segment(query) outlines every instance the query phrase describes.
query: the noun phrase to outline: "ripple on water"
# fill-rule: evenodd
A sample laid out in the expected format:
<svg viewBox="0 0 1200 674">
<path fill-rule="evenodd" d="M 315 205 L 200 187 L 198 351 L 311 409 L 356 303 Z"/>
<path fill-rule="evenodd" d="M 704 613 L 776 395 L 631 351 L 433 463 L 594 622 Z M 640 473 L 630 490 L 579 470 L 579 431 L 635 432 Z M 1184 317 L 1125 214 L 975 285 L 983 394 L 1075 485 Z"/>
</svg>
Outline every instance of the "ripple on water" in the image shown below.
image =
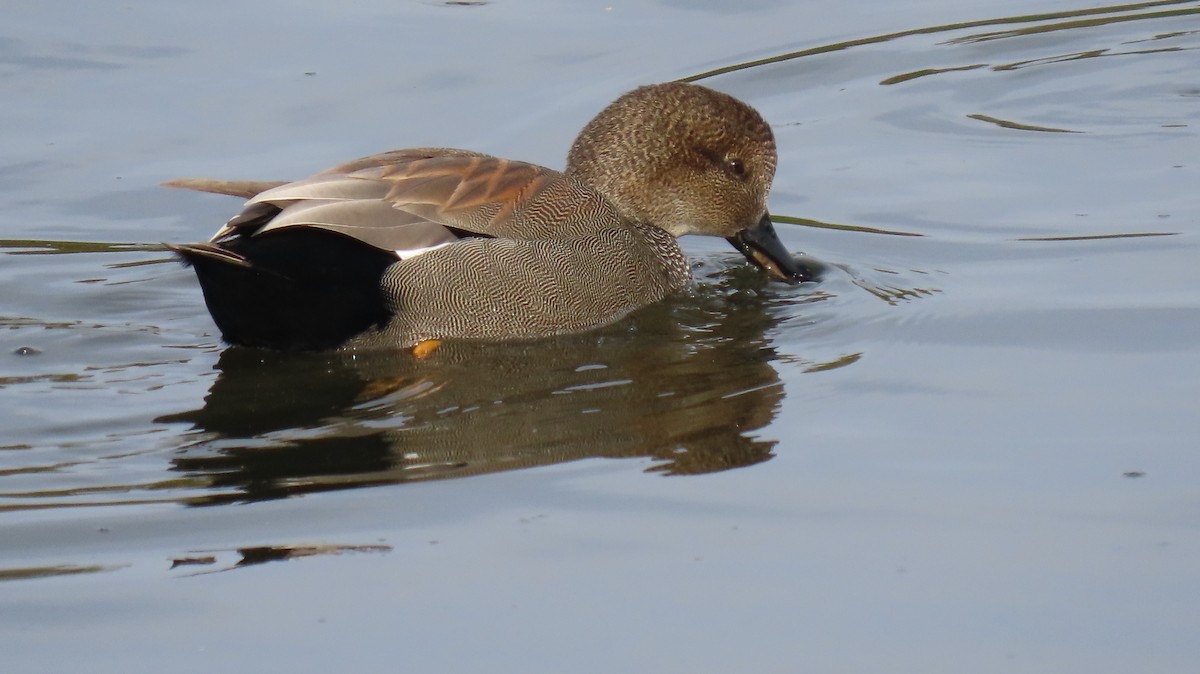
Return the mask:
<svg viewBox="0 0 1200 674">
<path fill-rule="evenodd" d="M 751 91 L 770 119 L 793 121 L 776 127 L 782 151 L 774 212 L 797 217 L 801 203 L 813 203 L 802 216 L 847 227 L 964 238 L 1037 236 L 1124 235 L 1163 231 L 1144 204 L 1155 203 L 1162 212 L 1188 211 L 1196 170 L 1193 159 L 1200 122 L 1186 92 L 1200 58 L 1200 31 L 1178 28 L 1200 13 L 1194 2 L 1150 2 L 969 22 L 904 31 L 782 53 L 694 76 L 738 92 Z M 1130 177 L 1137 176 L 1137 199 L 1112 200 L 1111 195 L 1127 191 Z M 1072 215 L 1105 203 L 1105 211 L 1084 222 Z M 1094 167 L 1121 163 L 1120 171 L 1097 172 Z M 790 186 L 788 176 L 799 176 L 804 181 Z"/>
<path fill-rule="evenodd" d="M 694 288 L 601 331 L 539 342 L 503 345 L 447 344 L 422 364 L 403 354 L 277 354 L 221 348 L 190 272 L 166 260 L 153 232 L 134 242 L 15 239 L 0 241 L 6 299 L 0 322 L 0 425 L 0 512 L 64 511 L 92 506 L 217 505 L 282 498 L 320 491 L 460 477 L 594 458 L 619 458 L 649 472 L 689 476 L 763 464 L 795 445 L 800 421 L 782 418 L 788 396 L 833 395 L 820 385 L 833 379 L 851 392 L 921 391 L 944 400 L 961 391 L 960 382 L 929 384 L 918 372 L 943 366 L 937 354 L 902 364 L 914 372 L 873 379 L 872 358 L 891 349 L 1029 349 L 1058 355 L 1188 353 L 1197 318 L 1191 292 L 1156 295 L 1163 306 L 1140 307 L 1141 295 L 1112 287 L 1109 268 L 1150 284 L 1187 265 L 1195 219 L 1196 58 L 1200 32 L 1179 26 L 1200 12 L 1195 3 L 1139 4 L 929 27 L 794 50 L 779 47 L 767 58 L 701 74 L 696 79 L 751 99 L 775 124 L 782 156 L 772 204 L 782 238 L 824 264 L 822 283 L 793 287 L 764 283 L 761 274 L 696 242 Z M 167 218 L 180 197 L 145 186 L 77 198 L 62 208 L 67 216 L 110 215 L 118 232 Z M 177 575 L 357 549 L 316 544 L 182 549 L 172 560 Z M 98 573 L 119 565 L 32 564 L 0 572 L 0 579 Z M 0 193 L 63 168 L 51 161 L 2 166 Z M 851 395 L 835 424 L 855 431 L 865 411 Z M 102 63 L 123 67 L 132 56 L 108 56 Z"/>
</svg>

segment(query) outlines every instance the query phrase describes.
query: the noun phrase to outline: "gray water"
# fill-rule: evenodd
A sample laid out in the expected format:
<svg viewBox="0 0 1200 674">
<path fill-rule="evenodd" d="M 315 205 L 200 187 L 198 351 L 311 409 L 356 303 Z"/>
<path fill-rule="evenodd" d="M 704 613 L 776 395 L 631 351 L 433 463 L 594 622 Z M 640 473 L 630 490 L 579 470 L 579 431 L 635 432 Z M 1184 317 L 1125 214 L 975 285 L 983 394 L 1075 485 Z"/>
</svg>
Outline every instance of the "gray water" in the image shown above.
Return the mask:
<svg viewBox="0 0 1200 674">
<path fill-rule="evenodd" d="M 857 2 L 353 2 L 132 2 L 10 3 L 0 9 L 0 646 L 7 672 L 324 671 L 363 668 L 425 672 L 1193 672 L 1200 657 L 1200 265 L 1200 1 L 1094 6 L 1074 0 Z M 158 242 L 203 240 L 239 207 L 237 200 L 157 188 L 174 176 L 292 180 L 362 154 L 413 145 L 457 145 L 559 167 L 573 134 L 614 96 L 641 83 L 689 77 L 752 102 L 774 126 L 782 155 L 770 206 L 785 244 L 828 265 L 821 284 L 769 284 L 721 241 L 687 240 L 697 281 L 689 291 L 596 333 L 517 345 L 450 344 L 421 364 L 404 354 L 282 355 L 223 347 L 190 271 L 171 261 Z"/>
</svg>

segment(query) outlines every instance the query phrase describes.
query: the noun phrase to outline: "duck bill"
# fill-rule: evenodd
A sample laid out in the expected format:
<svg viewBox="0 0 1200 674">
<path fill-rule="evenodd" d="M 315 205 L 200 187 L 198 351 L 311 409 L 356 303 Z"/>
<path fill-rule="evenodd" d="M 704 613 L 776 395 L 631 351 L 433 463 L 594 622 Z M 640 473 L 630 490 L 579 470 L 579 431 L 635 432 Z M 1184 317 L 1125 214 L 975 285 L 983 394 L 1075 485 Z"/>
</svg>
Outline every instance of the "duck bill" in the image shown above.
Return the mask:
<svg viewBox="0 0 1200 674">
<path fill-rule="evenodd" d="M 764 214 L 757 224 L 740 232 L 727 240 L 745 256 L 752 263 L 766 270 L 772 278 L 790 283 L 797 283 L 811 279 L 811 272 L 796 261 L 779 239 L 768 214 Z"/>
</svg>

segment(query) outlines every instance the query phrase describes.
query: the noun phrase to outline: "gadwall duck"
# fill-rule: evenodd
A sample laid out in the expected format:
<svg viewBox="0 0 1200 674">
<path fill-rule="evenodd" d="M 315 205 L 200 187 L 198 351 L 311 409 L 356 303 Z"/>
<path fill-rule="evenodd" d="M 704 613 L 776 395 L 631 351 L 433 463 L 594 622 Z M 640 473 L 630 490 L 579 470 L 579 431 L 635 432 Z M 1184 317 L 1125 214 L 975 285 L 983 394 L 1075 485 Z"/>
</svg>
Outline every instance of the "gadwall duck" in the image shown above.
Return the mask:
<svg viewBox="0 0 1200 674">
<path fill-rule="evenodd" d="M 771 128 L 755 110 L 731 96 L 694 84 L 668 83 L 641 87 L 620 97 L 584 127 L 570 150 L 565 172 L 463 150 L 432 148 L 397 150 L 358 159 L 293 183 L 180 179 L 164 185 L 248 197 L 245 207 L 205 243 L 167 245 L 196 271 L 209 310 L 224 339 L 231 344 L 290 350 L 415 347 L 418 356 L 446 338 L 519 339 L 582 331 L 608 324 L 687 285 L 690 266 L 675 237 L 696 233 L 723 237 L 774 278 L 793 283 L 808 280 L 811 274 L 787 252 L 777 237 L 765 207 L 778 157 Z"/>
</svg>

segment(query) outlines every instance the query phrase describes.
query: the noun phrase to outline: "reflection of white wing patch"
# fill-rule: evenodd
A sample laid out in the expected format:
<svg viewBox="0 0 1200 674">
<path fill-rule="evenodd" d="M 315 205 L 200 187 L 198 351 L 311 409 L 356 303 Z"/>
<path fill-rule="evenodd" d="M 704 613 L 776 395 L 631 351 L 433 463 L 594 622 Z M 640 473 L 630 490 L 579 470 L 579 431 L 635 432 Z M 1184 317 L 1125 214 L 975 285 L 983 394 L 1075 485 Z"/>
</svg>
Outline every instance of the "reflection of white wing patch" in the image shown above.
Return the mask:
<svg viewBox="0 0 1200 674">
<path fill-rule="evenodd" d="M 398 249 L 394 251 L 401 260 L 406 260 L 427 252 L 433 250 L 449 245 L 454 241 L 447 241 L 430 246 L 412 249 Z"/>
</svg>

